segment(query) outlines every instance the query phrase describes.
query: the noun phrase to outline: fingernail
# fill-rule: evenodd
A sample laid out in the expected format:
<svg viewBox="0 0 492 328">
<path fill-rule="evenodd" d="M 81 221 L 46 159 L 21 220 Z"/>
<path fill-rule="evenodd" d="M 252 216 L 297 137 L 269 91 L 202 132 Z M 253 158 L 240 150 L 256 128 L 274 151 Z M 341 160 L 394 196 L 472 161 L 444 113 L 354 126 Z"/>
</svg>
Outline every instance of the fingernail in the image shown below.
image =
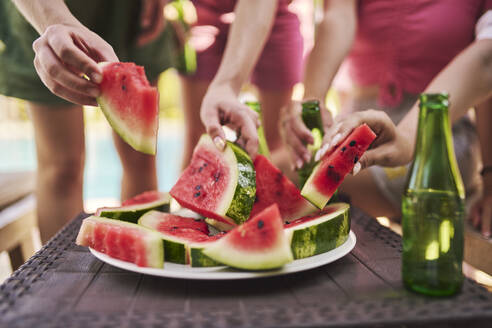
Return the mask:
<svg viewBox="0 0 492 328">
<path fill-rule="evenodd" d="M 305 153 L 303 156 L 303 158 L 307 164 L 308 161 L 309 163 L 311 159 L 311 155 L 309 153 Z"/>
<path fill-rule="evenodd" d="M 92 73 L 91 76 L 91 80 L 96 83 L 101 83 L 102 81 L 102 75 L 98 73 Z"/>
<path fill-rule="evenodd" d="M 217 136 L 213 139 L 213 140 L 216 146 L 221 150 L 223 150 L 225 146 L 225 142 L 221 137 Z"/>
<path fill-rule="evenodd" d="M 302 160 L 301 159 L 297 159 L 296 163 L 296 167 L 299 169 L 302 168 L 303 164 Z"/>
<path fill-rule="evenodd" d="M 354 165 L 352 173 L 353 176 L 357 175 L 360 171 L 361 170 L 361 166 L 360 162 L 358 162 Z"/>
<path fill-rule="evenodd" d="M 341 138 L 341 134 L 339 133 L 337 133 L 333 138 L 330 144 L 330 148 L 336 146 L 339 142 Z"/>
<path fill-rule="evenodd" d="M 316 154 L 315 161 L 319 161 L 326 153 L 330 147 L 330 145 L 329 144 L 325 144 L 320 148 Z"/>
</svg>

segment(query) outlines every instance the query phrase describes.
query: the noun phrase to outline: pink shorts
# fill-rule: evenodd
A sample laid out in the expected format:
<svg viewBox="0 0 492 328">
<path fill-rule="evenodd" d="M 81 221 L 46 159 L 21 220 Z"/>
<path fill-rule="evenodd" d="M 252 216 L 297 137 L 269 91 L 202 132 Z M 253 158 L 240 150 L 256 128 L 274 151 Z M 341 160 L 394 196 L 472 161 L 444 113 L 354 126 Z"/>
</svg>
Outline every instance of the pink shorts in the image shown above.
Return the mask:
<svg viewBox="0 0 492 328">
<path fill-rule="evenodd" d="M 303 53 L 303 41 L 300 31 L 300 24 L 297 15 L 288 10 L 288 1 L 282 0 L 279 3 L 273 27 L 270 35 L 251 75 L 251 81 L 261 89 L 276 91 L 289 89 L 301 80 Z M 225 48 L 230 24 L 233 17 L 233 13 L 236 0 L 193 0 L 197 13 L 197 22 L 192 28 L 190 41 L 197 52 L 197 72 L 189 78 L 211 81 L 218 70 Z"/>
</svg>

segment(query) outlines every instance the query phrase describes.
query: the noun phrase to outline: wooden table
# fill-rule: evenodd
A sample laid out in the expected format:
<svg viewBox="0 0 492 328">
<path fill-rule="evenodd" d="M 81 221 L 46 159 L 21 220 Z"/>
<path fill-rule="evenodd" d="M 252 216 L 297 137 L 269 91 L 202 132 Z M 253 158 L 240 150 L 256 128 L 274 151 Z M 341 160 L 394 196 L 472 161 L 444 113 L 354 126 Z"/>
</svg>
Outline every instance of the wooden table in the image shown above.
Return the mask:
<svg viewBox="0 0 492 328">
<path fill-rule="evenodd" d="M 401 238 L 357 209 L 351 209 L 352 229 L 357 235 L 357 245 L 351 253 L 338 261 L 310 271 L 278 277 L 238 281 L 191 281 L 151 277 L 124 271 L 100 262 L 84 248 L 73 245 L 83 215 L 79 216 L 59 233 L 41 250 L 0 287 L 0 327 L 249 327 L 321 327 L 492 327 L 492 294 L 467 279 L 460 294 L 454 297 L 442 299 L 429 298 L 408 292 L 402 286 L 400 272 Z"/>
</svg>

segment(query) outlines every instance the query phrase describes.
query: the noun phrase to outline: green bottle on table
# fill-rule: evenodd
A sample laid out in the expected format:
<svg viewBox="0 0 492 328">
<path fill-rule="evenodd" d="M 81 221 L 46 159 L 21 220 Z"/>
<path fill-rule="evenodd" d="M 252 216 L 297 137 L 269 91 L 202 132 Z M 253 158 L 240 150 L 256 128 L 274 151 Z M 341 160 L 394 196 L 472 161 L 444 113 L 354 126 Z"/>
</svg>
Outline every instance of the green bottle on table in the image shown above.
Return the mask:
<svg viewBox="0 0 492 328">
<path fill-rule="evenodd" d="M 312 153 L 311 160 L 309 163 L 305 163 L 303 167 L 298 170 L 299 184 L 301 189 L 309 177 L 317 163 L 314 160 L 314 156 L 317 151 L 321 146 L 324 134 L 322 121 L 321 116 L 321 112 L 320 105 L 318 100 L 307 100 L 302 103 L 302 109 L 301 116 L 304 123 L 309 130 L 311 130 L 314 140 L 314 144 L 308 145 L 308 149 Z"/>
<path fill-rule="evenodd" d="M 258 149 L 258 153 L 265 156 L 265 157 L 270 158 L 270 153 L 268 145 L 264 134 L 263 123 L 262 124 L 263 120 L 260 102 L 256 101 L 246 101 L 245 104 L 253 110 L 258 113 L 260 120 L 260 127 L 257 129 L 259 142 Z"/>
<path fill-rule="evenodd" d="M 403 253 L 402 258 L 402 278 L 405 286 L 411 290 L 428 295 L 443 296 L 455 294 L 460 290 L 463 281 L 462 266 L 464 243 L 464 217 L 465 197 L 463 184 L 456 161 L 448 112 L 448 93 L 420 94 L 420 111 L 414 160 L 411 166 L 402 202 Z"/>
</svg>

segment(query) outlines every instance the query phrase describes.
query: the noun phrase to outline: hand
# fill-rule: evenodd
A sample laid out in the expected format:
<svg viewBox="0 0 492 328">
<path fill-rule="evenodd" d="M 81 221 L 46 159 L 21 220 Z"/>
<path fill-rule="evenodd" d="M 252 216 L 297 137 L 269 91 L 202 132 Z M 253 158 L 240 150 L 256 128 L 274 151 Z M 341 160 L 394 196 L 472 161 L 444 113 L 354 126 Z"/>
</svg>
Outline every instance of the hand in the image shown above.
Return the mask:
<svg viewBox="0 0 492 328">
<path fill-rule="evenodd" d="M 341 142 L 357 127 L 365 123 L 378 135 L 372 144 L 370 149 L 366 151 L 354 168 L 353 174 L 357 174 L 359 170 L 373 165 L 390 166 L 397 166 L 404 165 L 410 162 L 412 158 L 412 144 L 409 139 L 397 130 L 394 124 L 384 111 L 374 110 L 368 110 L 345 115 L 341 115 L 336 118 L 334 124 L 325 135 L 323 145 L 316 155 L 316 159 L 318 160 Z"/>
<path fill-rule="evenodd" d="M 311 151 L 308 150 L 307 145 L 314 143 L 314 139 L 309 129 L 307 128 L 302 119 L 302 104 L 298 101 L 292 101 L 290 104 L 282 109 L 280 122 L 281 122 L 280 130 L 283 140 L 288 146 L 290 155 L 297 169 L 301 168 L 306 163 L 310 162 L 311 158 Z M 324 108 L 324 107 L 320 101 L 321 112 L 321 116 L 325 133 L 329 128 L 333 121 L 330 112 Z"/>
<path fill-rule="evenodd" d="M 142 0 L 142 4 L 140 18 L 140 32 L 137 38 L 137 45 L 143 46 L 151 42 L 157 38 L 161 33 L 165 26 L 164 13 L 163 9 L 168 0 Z"/>
<path fill-rule="evenodd" d="M 111 46 L 96 34 L 81 25 L 70 25 L 56 24 L 48 27 L 45 31 L 33 44 L 35 54 L 34 65 L 39 76 L 51 92 L 71 102 L 82 105 L 92 105 L 97 106 L 96 98 L 100 93 L 98 85 L 102 80 L 102 71 L 96 62 L 107 61 L 119 61 Z M 84 75 L 90 79 L 86 79 Z"/>
<path fill-rule="evenodd" d="M 492 176 L 489 172 L 489 174 L 485 175 L 483 179 L 483 193 L 482 197 L 473 207 L 469 214 L 468 218 L 471 222 L 474 227 L 480 230 L 485 237 L 490 238 L 492 231 Z"/>
<path fill-rule="evenodd" d="M 212 85 L 209 88 L 202 102 L 200 114 L 201 119 L 205 126 L 207 132 L 220 150 L 223 150 L 225 146 L 225 135 L 221 125 L 225 125 L 236 131 L 238 138 L 237 142 L 241 147 L 247 151 L 252 158 L 256 156 L 258 148 L 258 140 L 257 129 L 259 126 L 259 121 L 258 114 L 245 105 L 239 102 L 235 93 L 228 85 Z"/>
</svg>

